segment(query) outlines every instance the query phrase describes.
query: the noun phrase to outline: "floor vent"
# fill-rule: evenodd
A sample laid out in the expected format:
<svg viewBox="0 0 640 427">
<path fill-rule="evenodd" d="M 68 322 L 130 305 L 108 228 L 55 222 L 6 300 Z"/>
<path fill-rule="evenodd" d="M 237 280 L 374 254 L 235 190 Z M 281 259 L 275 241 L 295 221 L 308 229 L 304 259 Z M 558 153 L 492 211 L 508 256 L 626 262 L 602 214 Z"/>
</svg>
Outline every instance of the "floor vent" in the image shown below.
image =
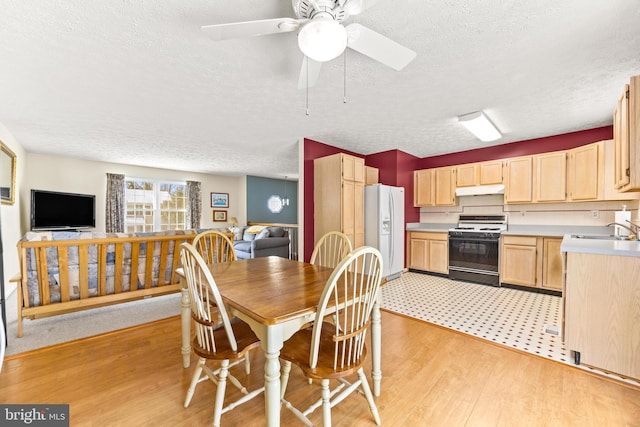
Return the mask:
<svg viewBox="0 0 640 427">
<path fill-rule="evenodd" d="M 560 336 L 560 329 L 558 325 L 551 325 L 545 324 L 543 330 L 544 333 L 549 334 L 556 336 Z"/>
</svg>

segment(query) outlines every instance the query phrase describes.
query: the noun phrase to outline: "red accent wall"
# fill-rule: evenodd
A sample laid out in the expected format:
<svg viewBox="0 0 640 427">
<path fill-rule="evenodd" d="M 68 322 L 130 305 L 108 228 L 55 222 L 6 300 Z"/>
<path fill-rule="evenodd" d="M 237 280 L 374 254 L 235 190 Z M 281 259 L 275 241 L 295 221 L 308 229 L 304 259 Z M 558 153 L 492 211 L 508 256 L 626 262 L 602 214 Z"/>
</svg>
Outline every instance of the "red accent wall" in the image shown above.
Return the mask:
<svg viewBox="0 0 640 427">
<path fill-rule="evenodd" d="M 420 168 L 421 159 L 417 157 L 399 150 L 392 150 L 365 156 L 366 165 L 379 168 L 379 182 L 386 185 L 400 187 L 404 187 L 405 191 L 405 222 L 419 222 L 419 208 L 413 207 L 413 188 L 414 184 L 413 177 L 413 171 Z"/>
<path fill-rule="evenodd" d="M 604 127 L 499 145 L 437 156 L 420 158 L 398 150 L 391 150 L 366 156 L 309 139 L 304 139 L 304 238 L 304 260 L 308 262 L 314 247 L 314 180 L 313 159 L 342 152 L 365 159 L 365 164 L 379 169 L 379 180 L 382 184 L 405 187 L 405 223 L 419 222 L 419 209 L 413 206 L 413 170 L 522 156 L 569 149 L 595 142 L 613 138 L 613 126 Z"/>
<path fill-rule="evenodd" d="M 613 125 L 603 127 L 557 135 L 482 148 L 436 156 L 422 158 L 419 169 L 423 169 L 447 166 L 484 161 L 522 156 L 570 149 L 595 142 L 613 138 Z"/>
</svg>

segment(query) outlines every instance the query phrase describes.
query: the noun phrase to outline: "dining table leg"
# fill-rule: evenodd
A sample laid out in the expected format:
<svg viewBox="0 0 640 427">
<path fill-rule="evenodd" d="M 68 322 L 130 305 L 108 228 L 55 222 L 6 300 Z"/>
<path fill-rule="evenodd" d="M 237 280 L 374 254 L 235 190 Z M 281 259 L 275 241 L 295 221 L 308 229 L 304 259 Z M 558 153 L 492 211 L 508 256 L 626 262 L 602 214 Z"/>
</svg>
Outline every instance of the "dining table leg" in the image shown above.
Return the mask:
<svg viewBox="0 0 640 427">
<path fill-rule="evenodd" d="M 373 307 L 371 328 L 372 362 L 372 372 L 373 392 L 376 397 L 380 396 L 382 374 L 381 367 L 381 317 L 380 306 L 381 294 L 380 292 Z"/>
</svg>

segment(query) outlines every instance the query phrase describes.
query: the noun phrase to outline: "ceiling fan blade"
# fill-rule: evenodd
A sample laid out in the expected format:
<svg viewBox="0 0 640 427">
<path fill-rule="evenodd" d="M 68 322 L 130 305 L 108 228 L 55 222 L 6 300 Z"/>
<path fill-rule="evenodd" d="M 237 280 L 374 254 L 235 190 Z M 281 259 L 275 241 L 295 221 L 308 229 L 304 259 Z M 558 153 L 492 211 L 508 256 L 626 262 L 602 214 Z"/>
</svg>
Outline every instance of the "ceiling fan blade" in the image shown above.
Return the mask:
<svg viewBox="0 0 640 427">
<path fill-rule="evenodd" d="M 307 19 L 279 18 L 274 19 L 260 20 L 233 23 L 204 26 L 200 27 L 209 37 L 217 41 L 222 40 L 241 38 L 265 35 L 278 33 L 295 31 L 304 23 L 308 21 Z"/>
<path fill-rule="evenodd" d="M 308 87 L 313 87 L 316 83 L 318 79 L 322 63 L 309 58 L 305 56 L 303 59 L 298 83 L 298 89 L 304 89 Z"/>
<path fill-rule="evenodd" d="M 396 70 L 400 71 L 414 59 L 417 54 L 413 51 L 382 35 L 368 28 L 356 23 L 347 26 L 348 40 L 347 46 L 354 50 Z"/>
</svg>

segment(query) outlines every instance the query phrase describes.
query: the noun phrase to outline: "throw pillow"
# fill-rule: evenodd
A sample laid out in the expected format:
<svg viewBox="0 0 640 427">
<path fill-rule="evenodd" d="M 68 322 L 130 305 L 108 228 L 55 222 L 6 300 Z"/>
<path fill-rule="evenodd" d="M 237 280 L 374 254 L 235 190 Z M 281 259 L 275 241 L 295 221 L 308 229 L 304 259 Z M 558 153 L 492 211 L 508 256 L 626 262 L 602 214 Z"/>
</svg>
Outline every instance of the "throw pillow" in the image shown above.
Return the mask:
<svg viewBox="0 0 640 427">
<path fill-rule="evenodd" d="M 285 230 L 281 227 L 271 227 L 270 229 L 269 227 L 270 237 L 284 237 L 285 233 Z"/>
<path fill-rule="evenodd" d="M 257 240 L 259 239 L 268 238 L 270 234 L 269 231 L 269 229 L 265 229 L 260 232 L 260 233 L 256 235 L 255 239 Z"/>
</svg>

